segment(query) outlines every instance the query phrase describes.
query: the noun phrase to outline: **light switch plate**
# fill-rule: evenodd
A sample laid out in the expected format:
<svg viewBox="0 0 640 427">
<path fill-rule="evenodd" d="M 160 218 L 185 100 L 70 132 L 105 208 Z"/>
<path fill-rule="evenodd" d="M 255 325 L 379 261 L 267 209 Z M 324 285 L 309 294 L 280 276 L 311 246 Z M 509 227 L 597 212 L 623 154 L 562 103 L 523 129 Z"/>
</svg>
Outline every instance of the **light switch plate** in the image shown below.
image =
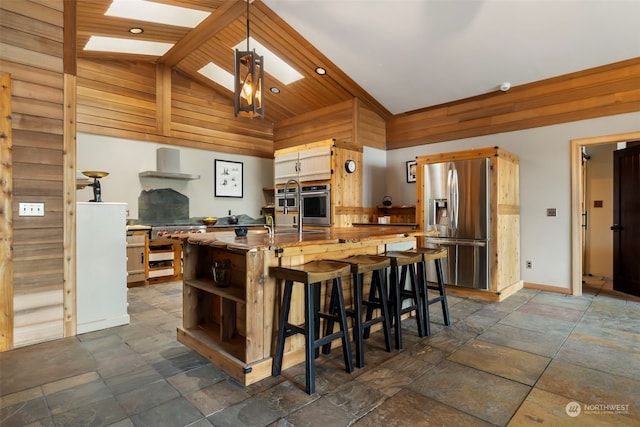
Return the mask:
<svg viewBox="0 0 640 427">
<path fill-rule="evenodd" d="M 556 213 L 556 208 L 547 208 L 547 216 L 551 217 L 555 217 L 557 212 Z"/>
<path fill-rule="evenodd" d="M 19 211 L 18 216 L 44 216 L 45 210 L 45 205 L 43 202 L 29 203 L 19 202 Z"/>
</svg>

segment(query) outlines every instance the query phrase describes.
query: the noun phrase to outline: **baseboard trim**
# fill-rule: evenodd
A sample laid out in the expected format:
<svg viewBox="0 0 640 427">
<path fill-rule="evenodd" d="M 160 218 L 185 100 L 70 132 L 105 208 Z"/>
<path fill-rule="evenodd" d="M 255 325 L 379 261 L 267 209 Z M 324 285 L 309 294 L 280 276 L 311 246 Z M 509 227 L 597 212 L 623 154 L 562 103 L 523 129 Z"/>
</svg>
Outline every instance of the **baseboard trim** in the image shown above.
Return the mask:
<svg viewBox="0 0 640 427">
<path fill-rule="evenodd" d="M 524 288 L 533 289 L 552 292 L 565 294 L 570 295 L 572 294 L 572 289 L 555 286 L 525 282 L 524 283 Z"/>
</svg>

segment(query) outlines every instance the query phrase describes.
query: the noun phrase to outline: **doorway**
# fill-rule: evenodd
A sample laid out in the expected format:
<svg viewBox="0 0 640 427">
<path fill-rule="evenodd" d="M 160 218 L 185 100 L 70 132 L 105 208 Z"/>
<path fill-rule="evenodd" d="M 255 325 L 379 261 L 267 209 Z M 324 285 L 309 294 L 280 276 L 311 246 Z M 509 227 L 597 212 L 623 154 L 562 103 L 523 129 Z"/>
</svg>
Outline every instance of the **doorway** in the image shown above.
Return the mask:
<svg viewBox="0 0 640 427">
<path fill-rule="evenodd" d="M 584 240 L 583 225 L 584 218 L 583 217 L 584 209 L 582 201 L 584 192 L 583 171 L 583 147 L 593 146 L 607 144 L 615 144 L 628 141 L 640 139 L 640 132 L 629 133 L 571 140 L 570 148 L 571 170 L 571 210 L 572 214 L 571 225 L 572 269 L 571 273 L 572 287 L 572 294 L 577 296 L 582 295 L 583 257 Z"/>
<path fill-rule="evenodd" d="M 613 237 L 610 227 L 614 223 L 613 214 L 614 199 L 613 194 L 613 154 L 618 148 L 616 143 L 610 144 L 600 144 L 587 147 L 583 146 L 583 194 L 583 265 L 582 269 L 583 279 L 583 286 L 602 287 L 611 288 L 613 273 Z"/>
</svg>

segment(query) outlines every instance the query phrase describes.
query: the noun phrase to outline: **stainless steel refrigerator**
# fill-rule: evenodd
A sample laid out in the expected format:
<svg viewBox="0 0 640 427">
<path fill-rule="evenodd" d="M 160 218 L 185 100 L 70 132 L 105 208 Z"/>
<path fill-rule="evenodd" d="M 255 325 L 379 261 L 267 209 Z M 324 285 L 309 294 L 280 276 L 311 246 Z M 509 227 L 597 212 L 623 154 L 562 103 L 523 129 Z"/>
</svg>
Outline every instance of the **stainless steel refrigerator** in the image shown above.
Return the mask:
<svg viewBox="0 0 640 427">
<path fill-rule="evenodd" d="M 490 213 L 490 178 L 491 158 L 482 158 L 424 165 L 425 193 L 423 197 L 427 207 L 424 218 L 427 229 L 438 228 L 439 235 L 424 239 L 428 246 L 440 245 L 448 248 L 448 259 L 443 272 L 445 284 L 478 289 L 489 289 L 489 283 Z M 436 281 L 435 268 L 429 265 L 427 272 L 429 281 Z"/>
</svg>

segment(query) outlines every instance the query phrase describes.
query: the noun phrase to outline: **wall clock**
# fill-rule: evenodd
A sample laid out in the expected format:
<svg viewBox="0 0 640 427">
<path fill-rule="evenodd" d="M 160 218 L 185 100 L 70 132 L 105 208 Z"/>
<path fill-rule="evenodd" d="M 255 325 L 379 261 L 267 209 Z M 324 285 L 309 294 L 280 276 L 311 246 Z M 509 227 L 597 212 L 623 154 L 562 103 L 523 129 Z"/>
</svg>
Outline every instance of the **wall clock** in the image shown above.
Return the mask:
<svg viewBox="0 0 640 427">
<path fill-rule="evenodd" d="M 345 163 L 345 171 L 346 169 L 347 173 L 351 173 L 355 172 L 356 168 L 356 164 L 354 160 L 347 160 Z"/>
</svg>

